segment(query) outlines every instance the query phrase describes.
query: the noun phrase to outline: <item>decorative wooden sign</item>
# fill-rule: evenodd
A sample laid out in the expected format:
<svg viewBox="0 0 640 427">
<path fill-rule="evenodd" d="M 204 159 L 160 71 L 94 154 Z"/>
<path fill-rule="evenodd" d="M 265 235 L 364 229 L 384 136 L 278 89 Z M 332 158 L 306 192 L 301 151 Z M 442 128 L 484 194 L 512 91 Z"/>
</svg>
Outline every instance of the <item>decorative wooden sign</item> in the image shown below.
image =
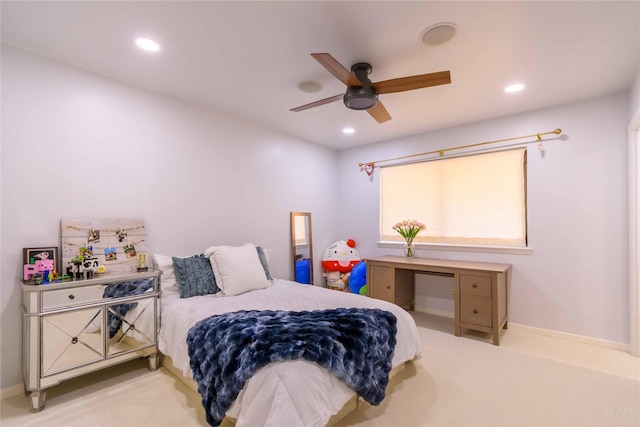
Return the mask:
<svg viewBox="0 0 640 427">
<path fill-rule="evenodd" d="M 91 268 L 104 265 L 106 272 L 125 271 L 134 271 L 140 264 L 138 255 L 147 255 L 146 229 L 144 220 L 138 219 L 86 219 L 74 220 L 61 220 L 61 239 L 62 263 L 61 268 L 63 273 L 77 256 L 82 256 L 84 264 L 91 264 Z"/>
</svg>

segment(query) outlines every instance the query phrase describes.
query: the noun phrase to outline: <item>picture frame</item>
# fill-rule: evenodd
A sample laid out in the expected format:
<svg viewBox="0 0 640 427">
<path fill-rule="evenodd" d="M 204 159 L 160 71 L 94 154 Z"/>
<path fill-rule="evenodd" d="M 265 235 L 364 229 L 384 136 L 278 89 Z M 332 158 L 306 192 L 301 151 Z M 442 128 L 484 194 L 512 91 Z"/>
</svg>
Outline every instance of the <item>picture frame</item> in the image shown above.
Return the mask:
<svg viewBox="0 0 640 427">
<path fill-rule="evenodd" d="M 23 248 L 23 264 L 29 264 L 31 259 L 37 260 L 40 259 L 40 254 L 45 253 L 47 254 L 48 259 L 52 259 L 55 270 L 60 273 L 60 269 L 58 251 L 58 247 L 52 246 L 48 246 L 50 247 Z"/>
</svg>

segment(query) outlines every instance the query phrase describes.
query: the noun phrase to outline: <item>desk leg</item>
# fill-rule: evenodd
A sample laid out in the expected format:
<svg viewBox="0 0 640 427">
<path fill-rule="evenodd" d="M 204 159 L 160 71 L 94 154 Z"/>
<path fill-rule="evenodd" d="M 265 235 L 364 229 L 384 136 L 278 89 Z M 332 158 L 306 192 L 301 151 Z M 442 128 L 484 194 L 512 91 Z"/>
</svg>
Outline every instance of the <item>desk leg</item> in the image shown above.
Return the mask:
<svg viewBox="0 0 640 427">
<path fill-rule="evenodd" d="M 459 337 L 461 336 L 460 317 L 460 277 L 458 272 L 454 272 L 454 328 L 454 332 L 455 336 Z"/>
<path fill-rule="evenodd" d="M 493 342 L 494 345 L 499 346 L 499 336 L 500 330 L 499 328 L 495 328 L 492 334 Z"/>
</svg>

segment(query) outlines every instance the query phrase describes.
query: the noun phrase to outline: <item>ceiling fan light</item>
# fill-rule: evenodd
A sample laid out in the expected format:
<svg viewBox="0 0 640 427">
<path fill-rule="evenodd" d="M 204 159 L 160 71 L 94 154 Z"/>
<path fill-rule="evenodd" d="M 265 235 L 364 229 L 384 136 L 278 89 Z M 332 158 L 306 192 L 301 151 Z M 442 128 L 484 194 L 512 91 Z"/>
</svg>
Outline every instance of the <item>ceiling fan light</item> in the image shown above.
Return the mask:
<svg viewBox="0 0 640 427">
<path fill-rule="evenodd" d="M 365 110 L 374 107 L 378 100 L 378 95 L 370 89 L 352 86 L 348 88 L 343 98 L 344 104 L 347 108 L 355 110 Z"/>
</svg>

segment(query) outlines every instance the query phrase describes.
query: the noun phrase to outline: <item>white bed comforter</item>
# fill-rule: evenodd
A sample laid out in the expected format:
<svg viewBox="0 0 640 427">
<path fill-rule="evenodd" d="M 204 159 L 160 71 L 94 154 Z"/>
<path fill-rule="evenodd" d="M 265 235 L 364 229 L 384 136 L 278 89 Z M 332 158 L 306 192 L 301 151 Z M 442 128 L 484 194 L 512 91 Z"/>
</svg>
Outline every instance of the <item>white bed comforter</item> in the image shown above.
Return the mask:
<svg viewBox="0 0 640 427">
<path fill-rule="evenodd" d="M 412 317 L 401 308 L 393 304 L 359 295 L 345 293 L 283 280 L 275 279 L 272 286 L 233 297 L 219 297 L 211 295 L 180 299 L 176 292 L 163 292 L 161 326 L 159 336 L 159 348 L 162 353 L 171 357 L 175 365 L 187 378 L 192 378 L 186 341 L 189 329 L 198 321 L 212 315 L 241 310 L 280 310 L 293 311 L 329 309 L 339 307 L 379 308 L 393 313 L 397 319 L 397 342 L 392 363 L 393 367 L 421 356 L 421 347 L 415 323 Z M 301 360 L 270 364 L 259 371 L 247 383 L 226 415 L 237 419 L 237 426 L 325 426 L 332 415 L 336 414 L 355 393 L 343 383 L 317 364 Z"/>
</svg>

